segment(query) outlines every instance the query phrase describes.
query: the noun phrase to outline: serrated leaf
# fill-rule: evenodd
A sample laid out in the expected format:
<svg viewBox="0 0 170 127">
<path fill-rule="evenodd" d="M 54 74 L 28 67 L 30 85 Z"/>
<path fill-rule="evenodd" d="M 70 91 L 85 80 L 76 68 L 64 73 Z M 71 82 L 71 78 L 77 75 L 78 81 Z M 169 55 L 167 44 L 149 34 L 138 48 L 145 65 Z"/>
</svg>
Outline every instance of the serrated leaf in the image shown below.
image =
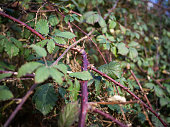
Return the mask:
<svg viewBox="0 0 170 127">
<path fill-rule="evenodd" d="M 64 107 L 63 111 L 61 111 L 58 122 L 58 127 L 70 127 L 75 121 L 78 117 L 79 113 L 79 109 L 78 104 L 77 102 L 73 103 L 69 103 Z"/>
<path fill-rule="evenodd" d="M 56 15 L 50 15 L 49 18 L 49 20 L 48 20 L 51 26 L 54 26 L 58 24 L 59 22 L 58 17 L 57 19 Z"/>
<path fill-rule="evenodd" d="M 119 54 L 123 55 L 127 55 L 127 54 L 129 51 L 125 44 L 123 43 L 119 43 L 117 44 L 118 52 Z"/>
<path fill-rule="evenodd" d="M 47 49 L 50 54 L 52 53 L 55 47 L 55 43 L 51 38 L 49 41 L 48 39 Z"/>
<path fill-rule="evenodd" d="M 65 76 L 55 68 L 53 67 L 51 68 L 49 68 L 49 72 L 51 77 L 59 84 L 61 85 L 63 81 L 62 77 Z"/>
<path fill-rule="evenodd" d="M 102 28 L 107 27 L 105 20 L 100 16 L 98 23 L 99 23 L 99 24 Z"/>
<path fill-rule="evenodd" d="M 131 60 L 132 58 L 132 60 L 136 58 L 137 58 L 138 54 L 137 50 L 135 48 L 131 48 L 130 46 L 129 51 L 129 56 Z"/>
<path fill-rule="evenodd" d="M 145 86 L 146 88 L 153 89 L 155 85 L 152 83 L 146 83 Z"/>
<path fill-rule="evenodd" d="M 7 86 L 0 86 L 0 101 L 3 101 L 8 100 L 12 98 L 13 98 L 13 94 L 12 93 L 8 88 Z"/>
<path fill-rule="evenodd" d="M 110 64 L 105 64 L 99 67 L 99 70 L 104 73 L 111 77 L 111 78 L 115 79 L 116 78 L 120 78 L 121 77 L 121 73 L 122 71 L 121 66 L 119 62 L 111 61 L 113 62 L 108 63 Z"/>
<path fill-rule="evenodd" d="M 13 74 L 11 73 L 2 73 L 4 74 L 0 74 L 0 80 L 5 78 L 8 77 L 9 77 Z"/>
<path fill-rule="evenodd" d="M 18 48 L 13 44 L 10 42 L 9 42 L 5 44 L 5 50 L 10 57 L 12 58 L 14 56 L 18 55 L 19 51 L 19 48 Z"/>
<path fill-rule="evenodd" d="M 137 42 L 133 41 L 129 43 L 128 46 L 131 47 L 139 47 L 139 44 Z"/>
<path fill-rule="evenodd" d="M 67 73 L 67 66 L 64 64 L 60 64 L 53 66 L 65 74 Z"/>
<path fill-rule="evenodd" d="M 72 39 L 72 38 L 76 37 L 73 33 L 69 32 L 60 32 L 55 34 L 57 35 L 55 36 L 63 37 L 68 39 Z"/>
<path fill-rule="evenodd" d="M 141 123 L 143 124 L 146 120 L 146 118 L 144 114 L 142 113 L 138 113 L 138 117 Z"/>
<path fill-rule="evenodd" d="M 47 20 L 43 19 L 41 19 L 37 22 L 36 27 L 36 31 L 37 31 L 42 34 L 47 35 L 49 32 L 49 26 Z"/>
<path fill-rule="evenodd" d="M 116 23 L 113 19 L 112 21 L 110 21 L 109 25 L 109 29 L 114 29 L 116 27 Z"/>
<path fill-rule="evenodd" d="M 80 85 L 79 81 L 76 79 L 74 80 L 74 84 L 71 89 L 70 87 L 69 89 L 71 98 L 70 96 L 70 100 L 74 102 L 77 101 L 78 95 L 79 95 Z"/>
<path fill-rule="evenodd" d="M 69 75 L 70 77 L 74 77 L 82 80 L 88 80 L 93 79 L 93 78 L 89 72 L 88 71 L 84 71 L 82 72 L 78 72 L 70 73 Z"/>
<path fill-rule="evenodd" d="M 12 37 L 12 38 L 9 39 L 20 49 L 22 48 L 22 43 L 16 39 Z"/>
<path fill-rule="evenodd" d="M 33 101 L 35 102 L 36 109 L 37 109 L 44 115 L 48 114 L 53 108 L 55 106 L 56 102 L 58 99 L 56 92 L 52 85 L 53 84 L 45 84 L 37 88 L 35 93 L 33 97 Z"/>
<path fill-rule="evenodd" d="M 53 38 L 56 43 L 61 44 L 66 44 L 66 41 L 62 38 L 58 37 L 54 37 L 56 38 Z"/>
<path fill-rule="evenodd" d="M 170 104 L 170 98 L 166 97 L 167 98 L 161 97 L 159 101 L 160 101 L 160 103 L 161 107 L 162 107 L 168 104 L 169 102 Z"/>
<path fill-rule="evenodd" d="M 43 47 L 44 47 L 47 43 L 49 39 L 46 39 L 41 41 L 35 44 L 38 46 Z"/>
<path fill-rule="evenodd" d="M 154 86 L 155 94 L 159 97 L 163 97 L 163 95 L 165 95 L 164 91 L 158 86 Z"/>
<path fill-rule="evenodd" d="M 124 26 L 120 25 L 120 28 L 123 34 L 127 33 L 126 32 L 126 28 Z"/>
<path fill-rule="evenodd" d="M 106 43 L 107 41 L 108 40 L 104 37 L 106 36 L 100 35 L 98 37 L 97 35 L 96 41 L 99 41 L 99 43 Z"/>
<path fill-rule="evenodd" d="M 47 78 L 48 80 L 48 78 L 50 75 L 49 68 L 48 68 L 44 66 L 43 66 L 39 68 L 38 68 L 35 73 L 35 82 L 37 83 L 41 83 L 45 81 Z"/>
<path fill-rule="evenodd" d="M 46 50 L 43 48 L 39 46 L 32 44 L 30 47 L 34 49 L 37 54 L 41 57 L 45 57 L 47 54 Z"/>
<path fill-rule="evenodd" d="M 34 70 L 43 65 L 43 64 L 36 62 L 30 62 L 28 63 L 27 63 L 21 66 L 18 71 L 18 77 L 20 77 L 26 75 L 28 73 L 32 73 Z"/>
</svg>

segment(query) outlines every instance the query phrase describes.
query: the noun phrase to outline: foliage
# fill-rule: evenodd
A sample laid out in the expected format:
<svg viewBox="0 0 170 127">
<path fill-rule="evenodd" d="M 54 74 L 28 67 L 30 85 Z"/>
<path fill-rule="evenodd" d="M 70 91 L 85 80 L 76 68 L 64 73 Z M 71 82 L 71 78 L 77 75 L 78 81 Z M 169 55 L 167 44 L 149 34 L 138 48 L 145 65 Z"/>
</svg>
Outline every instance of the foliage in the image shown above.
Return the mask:
<svg viewBox="0 0 170 127">
<path fill-rule="evenodd" d="M 150 7 L 147 1 L 141 0 L 112 0 L 58 0 L 60 1 L 52 0 L 48 1 L 40 0 L 25 0 L 21 1 L 11 0 L 2 0 L 1 3 L 0 13 L 5 13 L 16 18 L 17 21 L 11 20 L 7 17 L 0 16 L 0 73 L 0 103 L 0 120 L 2 125 L 7 118 L 9 113 L 13 111 L 15 106 L 14 101 L 23 96 L 33 84 L 39 84 L 32 96 L 32 100 L 25 104 L 26 108 L 22 107 L 24 111 L 29 108 L 31 115 L 41 116 L 40 111 L 44 116 L 37 119 L 44 126 L 48 126 L 52 124 L 60 126 L 66 126 L 76 125 L 80 107 L 78 105 L 82 95 L 82 87 L 84 82 L 88 82 L 88 101 L 95 102 L 106 102 L 107 98 L 118 94 L 126 98 L 127 101 L 134 100 L 131 95 L 103 77 L 105 75 L 100 75 L 90 70 L 92 66 L 102 72 L 121 84 L 148 104 L 144 95 L 146 95 L 154 110 L 159 114 L 163 120 L 170 124 L 170 118 L 167 111 L 170 109 L 170 63 L 170 28 L 170 16 L 167 8 L 169 0 L 165 1 L 158 0 L 159 2 Z M 131 123 L 135 126 L 149 126 L 151 122 L 155 126 L 162 126 L 161 122 L 154 115 L 144 111 L 140 104 L 132 104 L 120 105 L 116 104 L 114 105 L 98 105 L 97 108 L 112 114 L 124 124 Z M 89 113 L 87 119 L 86 126 L 108 126 L 99 116 Z M 86 36 L 89 31 L 93 32 L 86 38 L 73 47 L 61 58 L 60 57 L 67 48 L 78 40 Z M 139 84 L 131 73 L 132 70 L 139 81 Z M 81 53 L 84 59 L 87 52 L 87 61 L 79 57 Z M 17 117 L 15 121 L 20 121 L 25 127 L 25 123 Z M 85 64 L 88 64 L 88 71 L 80 71 L 86 68 Z M 10 126 L 19 126 L 19 122 L 16 124 L 14 123 Z M 18 20 L 26 24 L 17 24 Z M 28 24 L 32 29 L 26 29 Z M 52 118 L 60 118 L 54 121 Z M 45 118 L 48 122 L 42 122 Z M 61 111 L 60 116 L 56 115 Z M 140 82 L 142 89 L 139 87 Z M 39 34 L 43 35 L 40 38 Z"/>
</svg>

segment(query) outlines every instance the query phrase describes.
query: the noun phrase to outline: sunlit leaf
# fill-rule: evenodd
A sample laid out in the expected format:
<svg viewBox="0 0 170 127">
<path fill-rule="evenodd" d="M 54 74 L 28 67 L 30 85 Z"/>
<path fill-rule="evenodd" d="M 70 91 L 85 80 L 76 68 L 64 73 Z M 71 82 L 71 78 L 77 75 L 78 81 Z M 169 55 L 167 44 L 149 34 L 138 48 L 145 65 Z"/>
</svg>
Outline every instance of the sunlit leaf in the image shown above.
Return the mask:
<svg viewBox="0 0 170 127">
<path fill-rule="evenodd" d="M 34 70 L 43 65 L 43 64 L 36 62 L 30 62 L 28 63 L 27 63 L 21 66 L 18 71 L 18 77 L 20 77 L 26 75 L 28 73 L 32 73 Z"/>
<path fill-rule="evenodd" d="M 89 72 L 88 71 L 84 71 L 82 72 L 78 72 L 70 73 L 69 75 L 70 77 L 74 77 L 82 80 L 89 80 L 93 78 Z"/>
<path fill-rule="evenodd" d="M 119 54 L 123 55 L 127 55 L 127 54 L 129 51 L 125 44 L 123 43 L 119 43 L 117 44 L 118 52 Z"/>
<path fill-rule="evenodd" d="M 50 75 L 49 69 L 45 66 L 41 66 L 43 67 L 38 68 L 35 73 L 35 82 L 37 83 L 41 83 L 45 81 L 47 78 L 48 80 L 48 78 Z"/>
<path fill-rule="evenodd" d="M 49 32 L 49 26 L 47 20 L 43 19 L 41 19 L 37 22 L 36 27 L 36 31 L 40 32 L 42 34 L 47 35 Z"/>
<path fill-rule="evenodd" d="M 45 57 L 47 54 L 46 50 L 43 48 L 39 46 L 33 44 L 29 47 L 33 48 L 36 53 L 41 57 Z"/>
<path fill-rule="evenodd" d="M 55 43 L 51 38 L 48 42 L 47 47 L 48 52 L 51 54 L 53 51 L 55 47 Z"/>
<path fill-rule="evenodd" d="M 57 35 L 55 36 L 63 37 L 68 39 L 72 39 L 72 38 L 76 37 L 73 33 L 69 32 L 60 32 L 55 34 Z"/>
</svg>

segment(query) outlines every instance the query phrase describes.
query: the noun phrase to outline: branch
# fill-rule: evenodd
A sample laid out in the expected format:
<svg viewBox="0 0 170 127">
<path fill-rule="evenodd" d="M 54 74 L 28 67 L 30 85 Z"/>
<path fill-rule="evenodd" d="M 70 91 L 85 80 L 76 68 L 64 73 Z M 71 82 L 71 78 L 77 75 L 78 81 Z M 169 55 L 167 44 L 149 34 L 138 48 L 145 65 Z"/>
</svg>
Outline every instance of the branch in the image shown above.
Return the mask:
<svg viewBox="0 0 170 127">
<path fill-rule="evenodd" d="M 149 100 L 148 100 L 147 96 L 144 91 L 139 81 L 132 70 L 130 70 L 130 71 L 132 75 L 136 81 L 141 90 L 144 95 L 145 98 L 147 102 L 150 107 L 151 109 L 152 107 L 152 105 L 151 105 Z"/>
<path fill-rule="evenodd" d="M 32 87 L 30 89 L 22 99 L 21 103 L 18 105 L 14 111 L 13 113 L 12 111 L 12 113 L 6 122 L 5 121 L 4 127 L 8 127 L 10 123 L 18 112 L 21 108 L 28 98 L 33 92 L 34 89 L 36 88 L 37 84 L 36 84 L 32 85 Z"/>
<path fill-rule="evenodd" d="M 94 109 L 93 112 L 97 113 L 104 116 L 106 118 L 111 120 L 115 123 L 122 127 L 127 127 L 129 126 L 125 125 L 114 118 L 108 114 L 101 111 L 97 109 Z"/>
<path fill-rule="evenodd" d="M 18 23 L 25 27 L 29 30 L 36 35 L 41 39 L 43 40 L 46 38 L 44 37 L 39 33 L 35 30 L 26 24 L 15 18 L 1 11 L 0 10 L 0 15 L 1 15 L 10 19 L 13 20 L 13 21 Z"/>
<path fill-rule="evenodd" d="M 108 12 L 105 16 L 104 19 L 105 21 L 107 18 L 116 7 L 118 2 L 120 1 L 118 0 L 117 0 L 113 6 Z"/>
<path fill-rule="evenodd" d="M 144 105 L 143 106 L 151 111 L 160 121 L 165 127 L 167 127 L 167 125 L 160 117 L 154 110 L 147 105 L 138 97 L 133 93 L 126 87 L 121 84 L 110 77 L 104 73 L 103 73 L 100 71 L 92 67 L 90 69 L 96 72 L 108 80 L 109 80 L 117 85 L 130 94 L 136 99 L 139 100 L 140 103 Z"/>
</svg>

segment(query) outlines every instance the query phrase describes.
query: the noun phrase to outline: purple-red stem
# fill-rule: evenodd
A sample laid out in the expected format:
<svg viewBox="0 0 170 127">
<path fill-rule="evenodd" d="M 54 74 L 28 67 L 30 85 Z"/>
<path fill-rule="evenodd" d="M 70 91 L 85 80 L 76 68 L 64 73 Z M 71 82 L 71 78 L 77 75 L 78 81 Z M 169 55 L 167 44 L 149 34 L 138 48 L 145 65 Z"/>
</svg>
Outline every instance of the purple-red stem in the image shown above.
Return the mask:
<svg viewBox="0 0 170 127">
<path fill-rule="evenodd" d="M 131 69 L 130 71 L 132 75 L 136 81 L 141 90 L 142 91 L 147 102 L 151 109 L 152 107 L 152 105 L 151 105 L 149 100 L 148 100 L 147 96 L 144 91 L 138 79 L 135 75 L 133 71 Z"/>
<path fill-rule="evenodd" d="M 46 38 L 44 37 L 39 33 L 35 30 L 26 24 L 15 18 L 1 11 L 0 10 L 0 15 L 1 15 L 10 19 L 13 20 L 13 21 L 18 23 L 25 27 L 33 33 L 43 40 Z"/>
<path fill-rule="evenodd" d="M 123 124 L 108 114 L 105 113 L 97 109 L 94 109 L 93 112 L 97 113 L 104 116 L 106 118 L 111 120 L 115 123 L 122 127 L 128 127 L 128 126 Z"/>
<path fill-rule="evenodd" d="M 15 116 L 21 108 L 22 106 L 28 98 L 33 92 L 34 89 L 36 88 L 37 84 L 33 84 L 35 85 L 32 85 L 30 89 L 22 99 L 21 103 L 18 105 L 14 111 L 13 113 L 12 111 L 12 113 L 6 122 L 5 121 L 4 127 L 8 127 L 10 123 Z"/>
<path fill-rule="evenodd" d="M 88 108 L 88 90 L 87 85 L 88 81 L 83 81 L 81 84 L 81 95 L 82 93 L 81 98 L 81 110 L 79 118 L 79 127 L 85 127 L 86 116 Z M 83 66 L 82 71 L 87 71 L 87 68 L 89 63 L 87 57 L 87 55 L 84 49 L 81 49 L 83 50 L 79 52 L 82 54 L 83 62 Z"/>
<path fill-rule="evenodd" d="M 144 105 L 144 107 L 150 110 L 160 121 L 165 127 L 167 127 L 167 125 L 160 117 L 154 110 L 147 105 L 138 97 L 133 93 L 126 87 L 121 84 L 110 77 L 104 73 L 103 73 L 100 71 L 92 67 L 91 66 L 91 70 L 95 71 L 96 72 L 105 78 L 109 80 L 114 83 L 120 87 L 124 90 L 128 92 L 130 94 L 136 99 L 139 100 L 140 103 Z"/>
</svg>

